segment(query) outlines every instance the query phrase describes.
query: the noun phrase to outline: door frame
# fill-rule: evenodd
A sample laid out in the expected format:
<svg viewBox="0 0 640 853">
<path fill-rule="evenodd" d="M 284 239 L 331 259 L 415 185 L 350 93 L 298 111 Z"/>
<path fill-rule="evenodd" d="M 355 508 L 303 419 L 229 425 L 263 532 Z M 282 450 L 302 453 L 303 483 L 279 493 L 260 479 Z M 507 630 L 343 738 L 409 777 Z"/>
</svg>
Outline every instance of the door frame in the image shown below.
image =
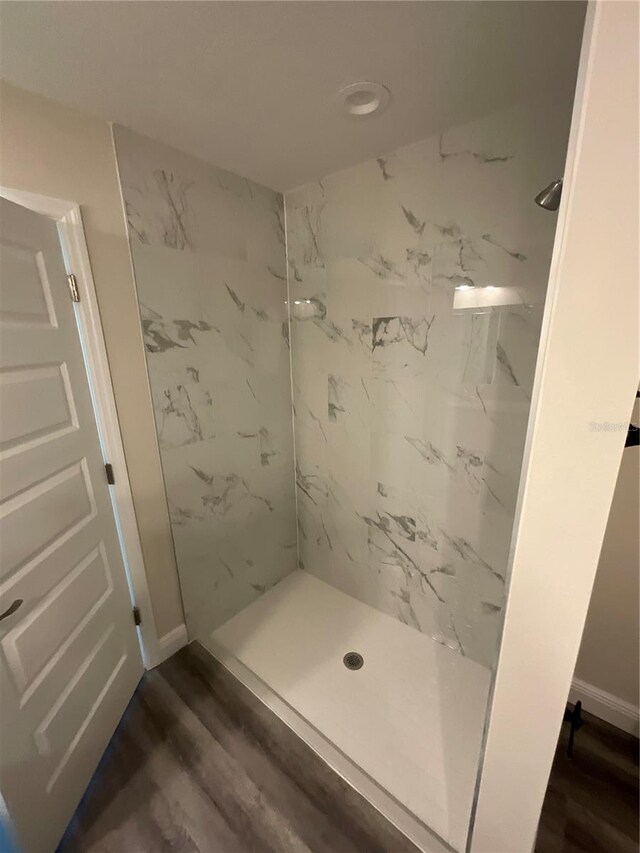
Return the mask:
<svg viewBox="0 0 640 853">
<path fill-rule="evenodd" d="M 637 323 L 639 266 L 638 239 L 638 6 L 634 3 L 590 0 L 587 10 L 564 176 L 563 198 L 559 210 L 511 548 L 505 614 L 497 666 L 493 675 L 468 853 L 530 853 L 535 847 L 538 824 L 577 658 L 638 381 L 639 340 Z"/>
<path fill-rule="evenodd" d="M 66 272 L 76 277 L 81 301 L 72 303 L 78 328 L 104 461 L 112 464 L 115 482 L 109 489 L 132 606 L 139 607 L 141 624 L 136 627 L 142 659 L 146 669 L 151 669 L 163 660 L 155 622 L 123 444 L 96 292 L 84 230 L 80 206 L 76 203 L 21 190 L 0 186 L 0 196 L 35 212 L 53 219 L 57 224 Z"/>
</svg>

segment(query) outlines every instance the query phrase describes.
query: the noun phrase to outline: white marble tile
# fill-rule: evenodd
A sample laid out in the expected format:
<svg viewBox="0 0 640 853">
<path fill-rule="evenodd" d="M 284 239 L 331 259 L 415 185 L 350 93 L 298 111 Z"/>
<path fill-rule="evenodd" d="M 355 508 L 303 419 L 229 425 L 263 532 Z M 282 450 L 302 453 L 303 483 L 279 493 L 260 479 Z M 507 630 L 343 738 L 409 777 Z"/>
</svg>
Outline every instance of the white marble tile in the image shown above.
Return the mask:
<svg viewBox="0 0 640 853">
<path fill-rule="evenodd" d="M 271 587 L 296 566 L 296 534 L 286 276 L 283 199 L 280 195 L 119 127 L 115 132 L 162 463 L 189 636 L 205 636 Z"/>
<path fill-rule="evenodd" d="M 310 572 L 488 667 L 494 663 L 503 605 L 508 556 L 555 224 L 531 201 L 543 175 L 561 173 L 567 126 L 546 127 L 533 107 L 522 105 L 348 169 L 286 194 L 298 499 L 300 564 Z"/>
</svg>

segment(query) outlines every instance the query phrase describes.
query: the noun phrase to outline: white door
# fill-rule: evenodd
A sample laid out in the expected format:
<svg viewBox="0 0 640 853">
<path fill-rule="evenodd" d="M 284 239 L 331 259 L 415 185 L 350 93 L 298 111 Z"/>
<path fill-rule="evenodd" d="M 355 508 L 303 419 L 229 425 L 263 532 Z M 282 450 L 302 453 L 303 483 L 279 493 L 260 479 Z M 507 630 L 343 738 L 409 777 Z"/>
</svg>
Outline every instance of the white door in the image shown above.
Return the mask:
<svg viewBox="0 0 640 853">
<path fill-rule="evenodd" d="M 21 846 L 29 853 L 54 851 L 143 672 L 142 662 L 79 336 L 56 226 L 52 220 L 0 198 L 0 788 Z"/>
</svg>

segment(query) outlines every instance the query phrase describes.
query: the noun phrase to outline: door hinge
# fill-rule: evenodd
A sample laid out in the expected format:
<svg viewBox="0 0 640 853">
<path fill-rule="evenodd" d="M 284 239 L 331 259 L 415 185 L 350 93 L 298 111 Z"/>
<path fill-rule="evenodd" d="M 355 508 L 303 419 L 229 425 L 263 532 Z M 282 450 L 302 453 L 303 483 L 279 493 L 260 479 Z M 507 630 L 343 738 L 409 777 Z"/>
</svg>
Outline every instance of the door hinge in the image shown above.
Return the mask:
<svg viewBox="0 0 640 853">
<path fill-rule="evenodd" d="M 105 463 L 105 469 L 107 481 L 108 485 L 114 485 L 115 481 L 114 472 L 111 463 Z"/>
<path fill-rule="evenodd" d="M 79 290 L 77 280 L 74 274 L 68 274 L 67 278 L 71 299 L 75 302 L 79 302 L 80 300 Z"/>
<path fill-rule="evenodd" d="M 134 624 L 137 626 L 141 625 L 141 616 L 139 608 L 136 606 L 133 607 L 133 612 Z"/>
</svg>

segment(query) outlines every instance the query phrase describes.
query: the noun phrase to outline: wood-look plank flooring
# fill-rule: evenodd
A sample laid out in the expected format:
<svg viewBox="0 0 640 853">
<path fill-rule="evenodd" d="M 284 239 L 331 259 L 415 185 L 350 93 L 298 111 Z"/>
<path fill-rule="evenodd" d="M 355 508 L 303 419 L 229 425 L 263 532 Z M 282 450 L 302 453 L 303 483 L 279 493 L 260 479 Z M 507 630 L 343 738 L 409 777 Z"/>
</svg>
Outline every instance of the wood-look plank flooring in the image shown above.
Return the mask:
<svg viewBox="0 0 640 853">
<path fill-rule="evenodd" d="M 577 732 L 572 760 L 567 757 L 568 725 L 563 726 L 544 803 L 538 834 L 536 853 L 639 853 L 639 784 L 638 739 L 588 714 L 583 712 L 586 725 Z"/>
<path fill-rule="evenodd" d="M 190 645 L 143 678 L 59 849 L 65 853 L 198 853 L 291 853 L 417 853 L 417 848 L 314 753 L 299 737 L 197 644 Z"/>
<path fill-rule="evenodd" d="M 418 849 L 320 759 L 305 743 L 197 644 L 192 644 L 143 678 L 60 847 L 59 853 L 291 853 L 415 853 Z M 563 727 L 543 809 L 535 853 L 638 853 L 638 740 L 585 713 L 586 724 L 577 734 L 573 760 L 566 757 L 567 726 Z"/>
</svg>

